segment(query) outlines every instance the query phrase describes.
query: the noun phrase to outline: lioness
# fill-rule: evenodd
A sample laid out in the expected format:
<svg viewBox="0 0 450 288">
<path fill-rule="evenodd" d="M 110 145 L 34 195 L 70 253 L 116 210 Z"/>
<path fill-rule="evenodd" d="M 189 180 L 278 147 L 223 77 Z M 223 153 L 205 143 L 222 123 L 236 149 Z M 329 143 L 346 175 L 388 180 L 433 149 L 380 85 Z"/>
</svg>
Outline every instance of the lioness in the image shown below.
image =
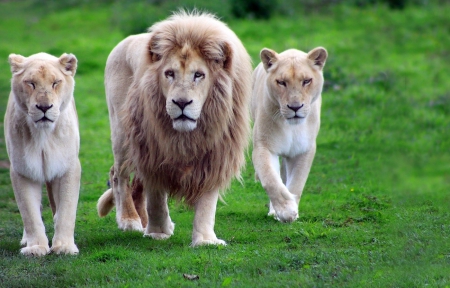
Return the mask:
<svg viewBox="0 0 450 288">
<path fill-rule="evenodd" d="M 321 94 L 324 80 L 322 72 L 327 56 L 327 52 L 323 47 L 318 47 L 307 53 L 295 49 L 291 49 L 279 54 L 272 50 L 266 48 L 261 51 L 260 56 L 262 62 L 258 65 L 253 73 L 253 90 L 251 102 L 251 112 L 254 123 L 253 138 L 253 149 L 252 158 L 256 173 L 256 177 L 260 180 L 270 199 L 269 215 L 273 215 L 278 220 L 282 222 L 292 222 L 298 218 L 298 207 L 302 192 L 312 164 L 316 149 L 316 138 L 319 132 L 320 120 Z M 281 156 L 281 173 L 279 158 Z"/>
<path fill-rule="evenodd" d="M 105 216 L 115 204 L 117 222 L 120 229 L 141 231 L 145 228 L 144 235 L 156 239 L 167 239 L 174 233 L 174 225 L 169 215 L 168 200 L 169 195 L 183 200 L 195 209 L 192 238 L 192 246 L 207 244 L 225 244 L 224 240 L 217 238 L 214 229 L 216 206 L 220 191 L 227 187 L 233 177 L 238 177 L 245 162 L 244 151 L 249 141 L 250 123 L 248 107 L 251 94 L 251 76 L 252 70 L 250 58 L 240 40 L 226 25 L 210 14 L 179 12 L 151 27 L 148 33 L 130 36 L 118 44 L 109 55 L 105 71 L 105 88 L 109 112 L 114 163 L 110 175 L 111 188 L 100 197 L 97 208 L 100 216 Z M 136 174 L 131 188 L 129 179 L 132 171 Z"/>
<path fill-rule="evenodd" d="M 8 55 L 12 74 L 12 85 L 4 121 L 6 144 L 11 164 L 10 169 L 10 175 L 15 196 L 24 225 L 24 231 L 21 244 L 27 246 L 21 249 L 21 253 L 27 255 L 41 256 L 47 254 L 50 250 L 40 210 L 42 189 L 42 184 L 46 184 L 55 224 L 55 231 L 52 243 L 51 251 L 58 254 L 75 254 L 79 251 L 74 242 L 74 232 L 76 211 L 79 194 L 81 169 L 78 157 L 80 139 L 79 138 L 78 122 L 73 95 L 74 87 L 74 77 L 77 66 L 77 58 L 71 54 L 63 54 L 59 59 L 43 52 L 27 57 L 14 54 Z"/>
</svg>

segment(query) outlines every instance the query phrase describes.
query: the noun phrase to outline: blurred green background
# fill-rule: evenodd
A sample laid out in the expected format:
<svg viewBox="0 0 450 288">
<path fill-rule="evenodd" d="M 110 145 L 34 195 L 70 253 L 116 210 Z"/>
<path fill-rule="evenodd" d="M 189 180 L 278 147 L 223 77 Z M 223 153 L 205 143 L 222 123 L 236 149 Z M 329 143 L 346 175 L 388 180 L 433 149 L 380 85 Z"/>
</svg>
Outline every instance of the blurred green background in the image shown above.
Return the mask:
<svg viewBox="0 0 450 288">
<path fill-rule="evenodd" d="M 75 239 L 81 253 L 76 257 L 50 255 L 39 259 L 23 257 L 19 254 L 22 224 L 10 183 L 2 120 L 0 130 L 0 287 L 147 286 L 256 287 L 329 286 L 364 287 L 449 287 L 450 275 L 450 80 L 450 4 L 443 0 L 349 0 L 295 0 L 143 1 L 42 1 L 25 1 L 0 1 L 0 115 L 4 115 L 11 77 L 7 58 L 10 53 L 29 55 L 43 51 L 58 56 L 65 52 L 75 54 L 79 62 L 76 77 L 75 96 L 80 123 L 81 143 L 80 159 L 83 169 Z M 96 214 L 96 201 L 105 190 L 112 159 L 108 117 L 103 85 L 103 70 L 109 52 L 127 35 L 143 32 L 156 21 L 162 20 L 180 8 L 205 10 L 215 13 L 239 36 L 256 66 L 259 62 L 259 52 L 264 46 L 280 52 L 291 47 L 306 51 L 318 46 L 325 46 L 330 54 L 324 69 L 325 85 L 323 93 L 322 120 L 316 157 L 301 200 L 299 221 L 288 225 L 282 224 L 266 216 L 268 199 L 260 184 L 254 182 L 252 165 L 249 156 L 242 186 L 235 180 L 225 197 L 226 204 L 219 203 L 216 219 L 216 234 L 230 244 L 226 247 L 189 248 L 192 225 L 192 211 L 182 205 L 170 202 L 171 216 L 177 224 L 174 236 L 164 242 L 143 239 L 141 233 L 124 233 L 118 230 L 113 214 L 101 219 Z M 54 232 L 48 200 L 43 198 L 43 215 L 50 240 Z M 198 281 L 185 280 L 183 273 L 200 275 Z"/>
</svg>

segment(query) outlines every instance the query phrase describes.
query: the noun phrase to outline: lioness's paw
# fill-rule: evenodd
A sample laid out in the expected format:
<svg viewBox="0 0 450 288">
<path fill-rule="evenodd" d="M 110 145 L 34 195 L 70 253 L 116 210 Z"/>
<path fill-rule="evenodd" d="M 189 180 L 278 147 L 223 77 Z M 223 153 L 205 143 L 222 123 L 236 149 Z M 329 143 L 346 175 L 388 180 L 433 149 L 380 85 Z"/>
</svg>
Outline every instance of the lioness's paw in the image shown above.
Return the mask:
<svg viewBox="0 0 450 288">
<path fill-rule="evenodd" d="M 137 231 L 141 232 L 144 231 L 141 221 L 138 217 L 138 219 L 127 219 L 121 218 L 123 219 L 118 220 L 118 228 L 124 231 Z"/>
<path fill-rule="evenodd" d="M 79 253 L 79 251 L 76 245 L 74 244 L 62 244 L 58 245 L 53 245 L 51 249 L 51 252 L 59 255 L 60 254 L 68 254 L 75 255 Z"/>
<path fill-rule="evenodd" d="M 194 247 L 206 245 L 221 245 L 226 246 L 227 244 L 225 241 L 217 238 L 215 239 L 206 239 L 196 240 L 191 243 L 191 246 Z"/>
<path fill-rule="evenodd" d="M 25 247 L 20 250 L 23 255 L 30 256 L 43 256 L 49 253 L 50 249 L 48 245 L 47 246 L 41 245 L 32 245 L 34 246 Z"/>
<path fill-rule="evenodd" d="M 295 200 L 288 200 L 283 203 L 271 203 L 270 207 L 272 208 L 273 206 L 273 210 L 269 210 L 269 216 L 274 216 L 275 219 L 279 221 L 284 223 L 287 222 L 292 222 L 298 219 L 298 206 Z"/>
<path fill-rule="evenodd" d="M 158 233 L 146 233 L 145 232 L 144 237 L 151 237 L 152 239 L 159 240 L 165 240 L 171 237 L 172 234 Z"/>
</svg>

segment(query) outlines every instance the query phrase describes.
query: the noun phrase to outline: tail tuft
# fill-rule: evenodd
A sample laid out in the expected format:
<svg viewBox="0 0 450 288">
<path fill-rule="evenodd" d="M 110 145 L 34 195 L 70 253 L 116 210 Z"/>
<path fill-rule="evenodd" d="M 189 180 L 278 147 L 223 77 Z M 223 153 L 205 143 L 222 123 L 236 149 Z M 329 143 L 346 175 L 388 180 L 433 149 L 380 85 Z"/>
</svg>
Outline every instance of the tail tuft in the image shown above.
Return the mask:
<svg viewBox="0 0 450 288">
<path fill-rule="evenodd" d="M 112 190 L 113 189 L 108 189 L 99 199 L 97 205 L 97 209 L 99 217 L 103 217 L 107 215 L 112 209 L 115 205 L 114 200 L 114 196 Z"/>
</svg>

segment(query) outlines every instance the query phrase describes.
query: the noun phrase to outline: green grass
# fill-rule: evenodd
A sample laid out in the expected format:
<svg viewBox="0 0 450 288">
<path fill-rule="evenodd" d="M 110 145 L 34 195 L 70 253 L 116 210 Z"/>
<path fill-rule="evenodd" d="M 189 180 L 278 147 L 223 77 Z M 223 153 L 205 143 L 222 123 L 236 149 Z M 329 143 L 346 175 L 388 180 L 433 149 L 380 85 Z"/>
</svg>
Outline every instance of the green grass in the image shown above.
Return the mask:
<svg viewBox="0 0 450 288">
<path fill-rule="evenodd" d="M 0 2 L 0 13 L 0 115 L 4 115 L 11 77 L 7 60 L 9 53 L 28 55 L 43 51 L 58 55 L 64 52 L 74 53 L 79 59 L 75 95 L 80 122 L 81 144 L 80 158 L 83 169 L 75 239 L 80 251 L 78 256 L 49 255 L 42 258 L 27 258 L 19 254 L 22 224 L 10 183 L 8 170 L 0 167 L 0 287 L 96 286 L 228 287 L 305 287 L 318 286 L 375 287 L 450 287 L 450 82 L 447 75 L 450 70 L 450 4 L 409 7 L 399 12 L 379 5 L 358 9 L 351 6 L 333 6 L 326 13 L 308 13 L 295 18 L 274 18 L 267 21 L 231 20 L 227 23 L 240 37 L 256 65 L 260 49 L 267 47 L 280 51 L 293 47 L 304 50 L 324 45 L 330 54 L 325 69 L 326 87 L 323 94 L 322 121 L 316 157 L 301 201 L 299 221 L 291 224 L 281 224 L 266 216 L 268 199 L 260 184 L 253 181 L 253 167 L 249 160 L 243 175 L 244 185 L 234 182 L 223 203 L 219 203 L 216 218 L 216 234 L 230 244 L 225 247 L 190 248 L 193 213 L 183 205 L 171 203 L 171 215 L 176 225 L 175 233 L 168 241 L 157 241 L 142 237 L 141 233 L 125 233 L 117 229 L 114 212 L 105 218 L 98 218 L 95 206 L 98 198 L 106 188 L 109 168 L 112 163 L 107 107 L 104 99 L 103 70 L 108 53 L 125 35 L 117 24 L 117 5 L 73 8 L 52 13 L 43 13 L 27 7 L 26 2 Z M 43 215 L 49 239 L 54 235 L 48 199 L 44 197 Z M 0 164 L 7 160 L 2 128 L 0 134 Z M 199 280 L 186 280 L 184 274 L 199 275 Z"/>
</svg>

